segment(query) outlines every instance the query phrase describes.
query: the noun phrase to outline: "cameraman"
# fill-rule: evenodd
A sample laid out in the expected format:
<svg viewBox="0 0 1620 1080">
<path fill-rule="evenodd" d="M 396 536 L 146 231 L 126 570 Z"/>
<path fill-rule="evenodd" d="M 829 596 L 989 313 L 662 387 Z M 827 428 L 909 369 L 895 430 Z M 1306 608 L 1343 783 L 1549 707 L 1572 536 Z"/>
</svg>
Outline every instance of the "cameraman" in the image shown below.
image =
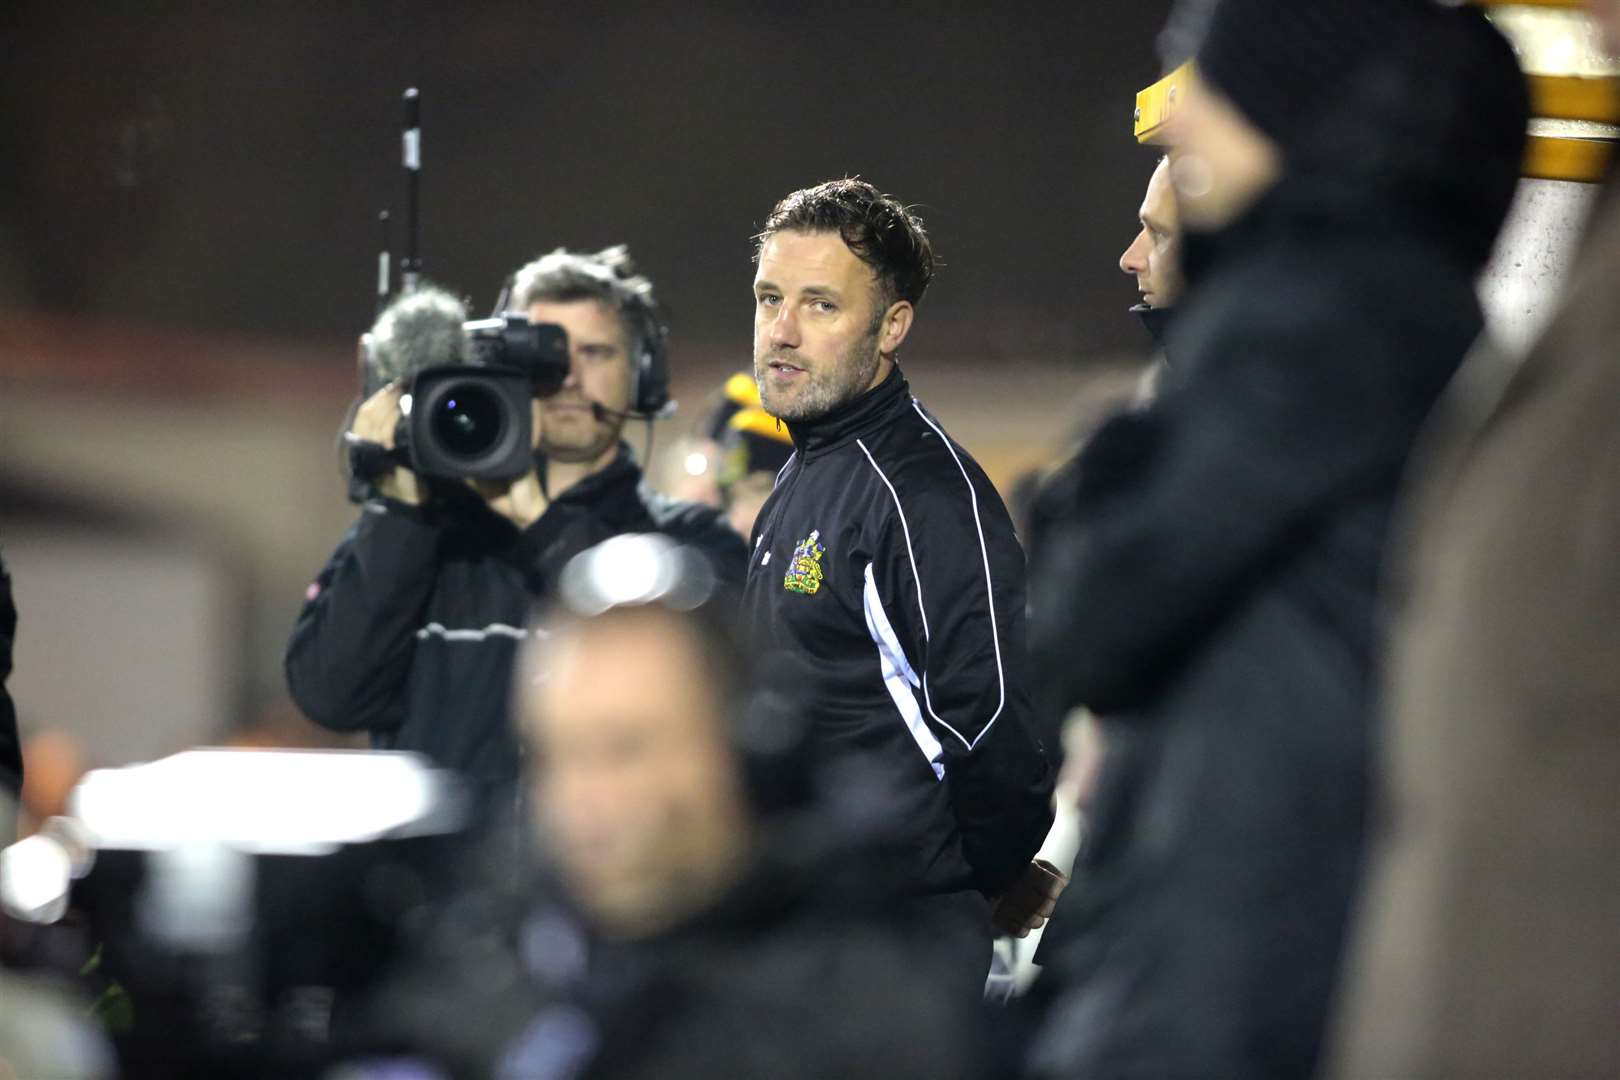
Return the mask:
<svg viewBox="0 0 1620 1080">
<path fill-rule="evenodd" d="M 746 548 L 717 511 L 652 494 L 620 432 L 627 417 L 655 414 L 667 404 L 667 373 L 662 354 L 664 330 L 648 279 L 636 273 L 623 246 L 588 255 L 559 249 L 523 267 L 514 278 L 512 311 L 567 331 L 570 372 L 555 395 L 534 401 L 535 466 L 512 482 L 428 480 L 400 464 L 376 478 L 359 520 L 314 581 L 289 643 L 285 664 L 291 696 L 313 721 L 336 731 L 370 731 L 374 747 L 417 751 L 468 776 L 484 807 L 511 789 L 518 773 L 518 748 L 506 716 L 513 658 L 529 610 L 569 557 L 617 533 L 662 532 L 703 551 L 723 580 L 741 581 Z M 404 296 L 383 313 L 372 334 L 370 363 L 378 374 L 394 380 L 362 404 L 350 429 L 354 437 L 392 448 L 406 378 L 423 366 L 458 359 L 463 306 L 448 294 L 430 288 Z"/>
</svg>

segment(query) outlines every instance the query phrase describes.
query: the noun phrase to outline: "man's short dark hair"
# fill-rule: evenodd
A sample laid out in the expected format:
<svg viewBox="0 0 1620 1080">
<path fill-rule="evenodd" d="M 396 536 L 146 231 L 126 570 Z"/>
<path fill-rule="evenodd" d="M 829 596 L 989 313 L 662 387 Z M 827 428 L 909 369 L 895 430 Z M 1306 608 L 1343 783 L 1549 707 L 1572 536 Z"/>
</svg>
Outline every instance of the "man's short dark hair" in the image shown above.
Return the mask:
<svg viewBox="0 0 1620 1080">
<path fill-rule="evenodd" d="M 514 276 L 508 309 L 520 315 L 536 302 L 565 303 L 582 300 L 596 300 L 618 313 L 626 329 L 632 357 L 650 346 L 656 348 L 662 341 L 663 322 L 650 279 L 638 272 L 626 245 L 615 245 L 594 253 L 570 251 L 560 247 L 523 266 Z"/>
<path fill-rule="evenodd" d="M 850 178 L 829 181 L 797 191 L 779 200 L 756 238 L 756 262 L 765 242 L 778 231 L 837 232 L 851 251 L 872 269 L 877 279 L 883 311 L 901 299 L 918 305 L 934 274 L 935 257 L 922 220 L 898 201 L 862 179 Z"/>
</svg>

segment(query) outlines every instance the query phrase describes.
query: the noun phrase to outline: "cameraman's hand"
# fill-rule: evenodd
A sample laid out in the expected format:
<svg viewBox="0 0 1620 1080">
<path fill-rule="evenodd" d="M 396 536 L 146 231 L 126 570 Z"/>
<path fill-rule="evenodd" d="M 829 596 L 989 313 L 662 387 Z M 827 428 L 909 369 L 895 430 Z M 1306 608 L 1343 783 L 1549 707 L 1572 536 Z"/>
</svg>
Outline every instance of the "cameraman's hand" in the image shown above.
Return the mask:
<svg viewBox="0 0 1620 1080">
<path fill-rule="evenodd" d="M 467 479 L 466 483 L 485 500 L 491 510 L 512 522 L 520 531 L 537 521 L 549 505 L 535 468 L 511 482 Z M 542 434 L 543 411 L 539 401 L 533 401 L 531 407 L 532 447 L 539 448 Z"/>
<path fill-rule="evenodd" d="M 396 381 L 379 390 L 364 402 L 357 411 L 349 432 L 356 438 L 379 444 L 388 449 L 395 448 L 394 432 L 401 417 L 400 401 L 404 391 L 403 381 Z M 415 473 L 402 466 L 395 466 L 392 470 L 376 479 L 377 490 L 382 496 L 411 505 L 422 505 L 424 500 L 421 482 Z"/>
<path fill-rule="evenodd" d="M 527 474 L 509 482 L 490 480 L 467 479 L 466 483 L 484 499 L 490 509 L 511 521 L 521 531 L 539 519 L 550 504 L 541 489 L 536 469 L 531 469 Z"/>
</svg>

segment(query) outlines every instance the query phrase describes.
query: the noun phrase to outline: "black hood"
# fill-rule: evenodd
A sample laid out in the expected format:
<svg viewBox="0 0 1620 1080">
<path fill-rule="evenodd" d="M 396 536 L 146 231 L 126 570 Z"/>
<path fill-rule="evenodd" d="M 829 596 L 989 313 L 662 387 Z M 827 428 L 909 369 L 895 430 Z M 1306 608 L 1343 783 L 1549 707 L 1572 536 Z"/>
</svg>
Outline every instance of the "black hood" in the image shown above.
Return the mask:
<svg viewBox="0 0 1620 1080">
<path fill-rule="evenodd" d="M 1431 7 L 1425 11 L 1420 29 L 1396 36 L 1358 67 L 1285 154 L 1282 178 L 1237 222 L 1213 236 L 1188 229 L 1184 257 L 1189 278 L 1197 277 L 1234 234 L 1243 234 L 1263 223 L 1285 222 L 1315 234 L 1384 229 L 1422 238 L 1444 250 L 1472 273 L 1484 267 L 1513 199 L 1523 155 L 1529 111 L 1527 87 L 1510 46 L 1477 10 Z"/>
</svg>

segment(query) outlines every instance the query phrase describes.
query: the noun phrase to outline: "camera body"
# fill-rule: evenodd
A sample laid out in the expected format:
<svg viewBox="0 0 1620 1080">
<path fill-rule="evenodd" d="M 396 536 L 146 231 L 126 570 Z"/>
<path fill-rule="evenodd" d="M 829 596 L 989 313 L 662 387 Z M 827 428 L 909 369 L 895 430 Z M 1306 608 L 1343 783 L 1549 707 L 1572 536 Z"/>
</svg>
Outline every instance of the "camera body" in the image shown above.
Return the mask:
<svg viewBox="0 0 1620 1080">
<path fill-rule="evenodd" d="M 568 338 L 562 327 L 509 315 L 463 323 L 467 362 L 438 365 L 421 370 L 410 380 L 410 406 L 396 433 L 396 446 L 404 464 L 419 475 L 446 478 L 511 479 L 533 468 L 532 399 L 555 394 L 569 374 Z"/>
<path fill-rule="evenodd" d="M 451 354 L 416 370 L 401 401 L 403 416 L 395 428 L 393 449 L 347 435 L 350 500 L 364 501 L 371 478 L 400 465 L 422 476 L 446 479 L 512 479 L 533 468 L 532 399 L 556 394 L 569 373 L 569 348 L 565 329 L 554 324 L 532 323 L 522 316 L 508 315 L 460 323 L 460 343 L 451 335 L 426 353 Z M 376 389 L 367 378 L 374 365 L 362 354 L 363 385 L 370 392 Z M 367 334 L 366 353 L 374 349 Z"/>
</svg>

